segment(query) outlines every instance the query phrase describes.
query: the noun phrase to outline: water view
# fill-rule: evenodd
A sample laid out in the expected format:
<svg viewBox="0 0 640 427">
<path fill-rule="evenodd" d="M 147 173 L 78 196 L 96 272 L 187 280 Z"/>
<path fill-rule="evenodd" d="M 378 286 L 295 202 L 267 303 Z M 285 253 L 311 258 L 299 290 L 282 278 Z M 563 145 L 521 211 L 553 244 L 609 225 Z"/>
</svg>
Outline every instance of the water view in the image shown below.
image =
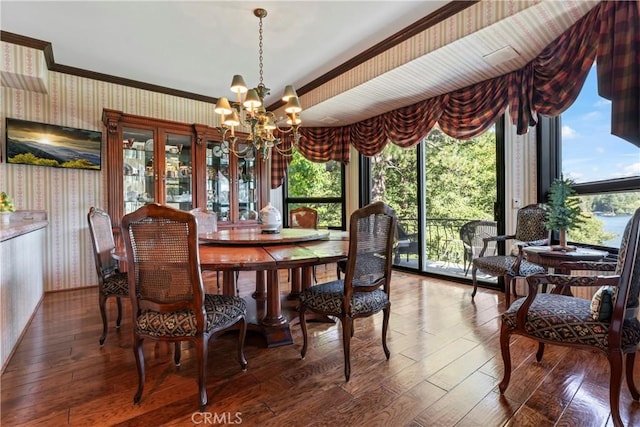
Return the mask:
<svg viewBox="0 0 640 427">
<path fill-rule="evenodd" d="M 619 248 L 621 241 L 622 235 L 627 224 L 631 217 L 631 215 L 609 216 L 598 215 L 597 218 L 604 223 L 604 230 L 608 232 L 615 233 L 616 237 L 603 243 L 603 246 Z"/>
</svg>

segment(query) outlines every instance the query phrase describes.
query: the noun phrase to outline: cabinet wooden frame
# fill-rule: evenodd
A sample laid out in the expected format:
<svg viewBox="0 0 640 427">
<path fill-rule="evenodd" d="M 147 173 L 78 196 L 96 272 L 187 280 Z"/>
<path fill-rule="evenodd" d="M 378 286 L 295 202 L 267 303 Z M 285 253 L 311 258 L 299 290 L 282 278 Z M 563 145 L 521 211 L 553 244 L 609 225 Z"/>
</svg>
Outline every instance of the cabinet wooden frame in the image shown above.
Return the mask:
<svg viewBox="0 0 640 427">
<path fill-rule="evenodd" d="M 124 160 L 124 128 L 147 130 L 153 133 L 155 141 L 165 141 L 167 134 L 189 135 L 191 139 L 192 190 L 192 207 L 207 207 L 206 181 L 207 177 L 206 158 L 207 141 L 220 141 L 220 136 L 216 128 L 200 124 L 189 124 L 129 114 L 114 109 L 103 109 L 102 119 L 105 129 L 106 150 L 105 157 L 107 180 L 107 211 L 117 229 L 124 214 L 124 184 L 123 180 Z M 230 180 L 234 185 L 230 187 L 229 201 L 231 211 L 229 221 L 219 221 L 219 228 L 255 227 L 258 220 L 247 220 L 239 221 L 237 182 L 238 184 L 237 157 L 230 155 Z M 154 159 L 158 159 L 154 165 L 154 189 L 155 201 L 164 205 L 167 201 L 165 195 L 165 156 L 163 143 L 154 145 Z M 258 194 L 257 206 L 262 206 L 268 199 L 268 182 L 266 178 L 267 165 L 261 158 L 256 160 L 256 182 Z M 247 135 L 238 134 L 240 138 Z"/>
</svg>

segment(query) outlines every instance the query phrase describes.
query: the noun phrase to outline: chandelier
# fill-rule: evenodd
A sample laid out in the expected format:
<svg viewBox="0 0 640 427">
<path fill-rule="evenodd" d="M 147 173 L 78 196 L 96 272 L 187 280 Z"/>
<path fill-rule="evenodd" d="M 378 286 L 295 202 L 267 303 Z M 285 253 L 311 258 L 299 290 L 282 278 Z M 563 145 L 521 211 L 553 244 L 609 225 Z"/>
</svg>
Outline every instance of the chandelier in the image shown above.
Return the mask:
<svg viewBox="0 0 640 427">
<path fill-rule="evenodd" d="M 241 75 L 234 75 L 230 89 L 237 94 L 237 100 L 231 104 L 226 97 L 221 97 L 216 104 L 214 112 L 221 115 L 220 121 L 221 126 L 217 127 L 223 142 L 222 151 L 226 153 L 230 152 L 239 157 L 250 158 L 254 156 L 254 150 L 262 155 L 263 160 L 269 159 L 273 150 L 284 156 L 292 156 L 294 148 L 298 143 L 300 136 L 298 132 L 301 122 L 299 114 L 302 110 L 299 99 L 293 86 L 286 85 L 282 99 L 285 102 L 286 125 L 282 124 L 285 119 L 276 117 L 274 113 L 265 109 L 264 98 L 270 93 L 270 89 L 265 86 L 263 80 L 263 18 L 267 16 L 267 10 L 259 8 L 253 11 L 254 15 L 259 18 L 259 83 L 256 88 L 248 89 Z M 244 123 L 250 130 L 248 137 L 241 141 L 235 135 L 235 127 Z M 285 138 L 289 139 L 290 144 L 283 144 Z"/>
</svg>

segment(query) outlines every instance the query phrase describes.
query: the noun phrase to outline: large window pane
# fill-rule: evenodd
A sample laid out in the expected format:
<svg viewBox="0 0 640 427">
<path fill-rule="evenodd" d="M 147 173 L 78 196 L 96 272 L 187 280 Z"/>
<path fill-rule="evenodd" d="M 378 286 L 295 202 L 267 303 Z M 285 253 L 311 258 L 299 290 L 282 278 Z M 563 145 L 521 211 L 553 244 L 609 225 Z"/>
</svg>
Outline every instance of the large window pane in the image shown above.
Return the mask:
<svg viewBox="0 0 640 427">
<path fill-rule="evenodd" d="M 397 245 L 395 249 L 394 264 L 419 269 L 419 253 L 418 184 L 418 172 L 417 147 L 406 149 L 401 148 L 393 144 L 388 144 L 380 155 L 370 157 L 371 177 L 371 201 L 383 201 L 395 210 L 399 223 L 398 228 Z"/>
<path fill-rule="evenodd" d="M 310 162 L 297 152 L 295 152 L 287 172 L 287 182 L 285 188 L 285 214 L 288 219 L 288 212 L 297 207 L 304 206 L 316 209 L 319 215 L 319 227 L 343 229 L 344 223 L 344 187 L 343 183 L 344 169 L 340 163 L 333 161 L 325 163 L 318 163 Z"/>
<path fill-rule="evenodd" d="M 467 250 L 468 254 L 465 262 L 465 244 L 460 235 L 460 229 L 465 223 L 478 220 L 492 221 L 496 197 L 496 136 L 494 128 L 475 138 L 467 140 L 458 140 L 448 136 L 436 128 L 425 138 L 425 198 L 427 271 L 436 272 L 449 275 L 469 275 L 469 259 L 478 256 L 481 248 L 476 244 L 472 244 Z M 496 278 L 479 275 L 478 279 L 495 282 Z"/>
<path fill-rule="evenodd" d="M 640 177 L 640 148 L 625 140 L 611 134 L 611 102 L 598 96 L 597 91 L 596 69 L 594 65 L 589 73 L 582 91 L 572 106 L 562 114 L 562 169 L 564 176 L 573 180 L 577 183 L 581 183 L 633 177 Z"/>
<path fill-rule="evenodd" d="M 594 65 L 590 71 L 580 94 L 572 106 L 562 114 L 562 129 L 561 152 L 563 176 L 575 182 L 582 209 L 586 216 L 585 222 L 576 229 L 568 231 L 568 239 L 573 243 L 619 248 L 622 232 L 631 215 L 640 205 L 640 188 L 635 189 L 636 185 L 629 183 L 640 177 L 640 148 L 610 133 L 611 111 L 611 102 L 598 96 L 597 89 L 596 69 Z"/>
</svg>

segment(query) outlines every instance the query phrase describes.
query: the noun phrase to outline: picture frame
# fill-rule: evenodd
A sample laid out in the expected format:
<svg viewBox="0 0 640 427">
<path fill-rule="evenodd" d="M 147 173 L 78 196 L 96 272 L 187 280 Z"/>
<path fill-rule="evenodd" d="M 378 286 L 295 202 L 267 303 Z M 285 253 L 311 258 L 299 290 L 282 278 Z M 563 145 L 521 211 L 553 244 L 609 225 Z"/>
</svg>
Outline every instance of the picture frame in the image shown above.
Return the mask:
<svg viewBox="0 0 640 427">
<path fill-rule="evenodd" d="M 5 161 L 9 164 L 22 164 L 72 169 L 101 170 L 102 150 L 102 132 L 35 122 L 12 118 L 6 118 L 6 144 Z"/>
</svg>

